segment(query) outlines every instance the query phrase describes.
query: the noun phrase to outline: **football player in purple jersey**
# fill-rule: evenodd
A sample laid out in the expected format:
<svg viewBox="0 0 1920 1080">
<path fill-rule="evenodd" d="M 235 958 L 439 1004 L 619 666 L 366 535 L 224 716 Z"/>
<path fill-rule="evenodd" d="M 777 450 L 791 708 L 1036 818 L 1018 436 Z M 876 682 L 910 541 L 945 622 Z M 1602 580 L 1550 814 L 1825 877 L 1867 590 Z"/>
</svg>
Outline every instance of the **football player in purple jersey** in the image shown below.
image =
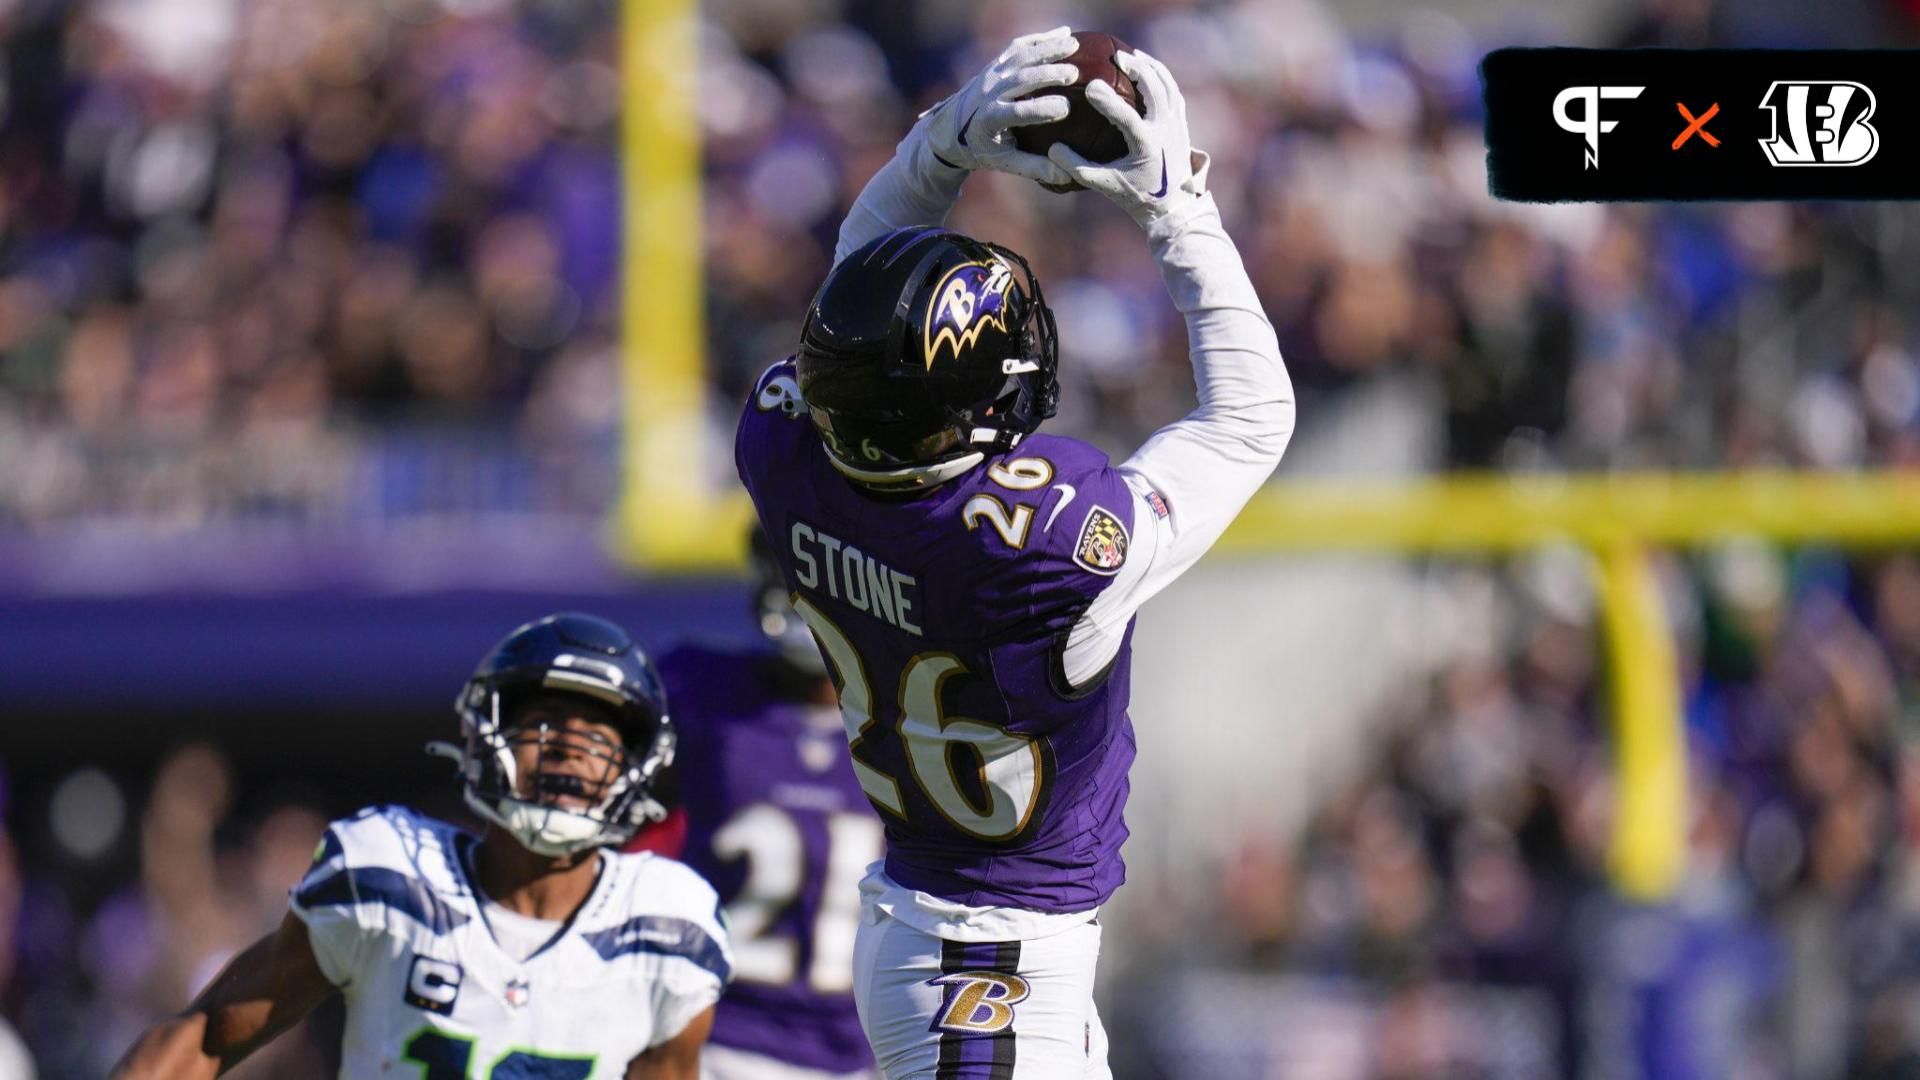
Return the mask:
<svg viewBox="0 0 1920 1080">
<path fill-rule="evenodd" d="M 774 647 L 730 651 L 687 645 L 667 653 L 658 664 L 682 734 L 672 784 L 678 789 L 685 841 L 676 855 L 717 887 L 735 949 L 734 980 L 716 1008 L 713 1031 L 701 1061 L 703 1080 L 862 1080 L 873 1076 L 873 1061 L 853 1003 L 853 950 L 860 905 L 858 882 L 883 852 L 883 831 L 853 773 L 832 685 L 813 637 L 792 609 L 784 580 L 764 537 L 756 529 L 752 544 L 756 574 L 753 615 Z"/>
<path fill-rule="evenodd" d="M 863 191 L 841 229 L 836 264 L 809 309 L 797 353 L 759 379 L 737 429 L 736 462 L 804 619 L 830 662 L 858 782 L 886 824 L 886 859 L 862 880 L 854 994 L 880 1069 L 891 1079 L 1108 1077 L 1105 1035 L 1091 1000 L 1103 904 L 1122 882 L 1123 812 L 1134 745 L 1128 711 L 1133 614 L 1204 554 L 1277 465 L 1294 425 L 1293 393 L 1270 325 L 1206 187 L 1207 158 L 1190 146 L 1183 100 L 1168 69 L 1140 51 L 1116 59 L 1139 88 L 1144 116 L 1098 82 L 1086 96 L 1126 137 L 1127 155 L 1099 166 L 1057 143 L 1044 158 L 1016 150 L 1008 129 L 1061 117 L 1066 102 L 1033 91 L 1074 82 L 1074 41 L 1065 29 L 1018 39 L 966 87 L 925 115 Z M 939 228 L 969 172 L 982 167 L 1103 193 L 1136 220 L 1187 329 L 1199 405 L 1116 466 L 1084 442 L 1034 433 L 1057 403 L 1055 326 L 1033 273 L 1015 252 Z"/>
</svg>

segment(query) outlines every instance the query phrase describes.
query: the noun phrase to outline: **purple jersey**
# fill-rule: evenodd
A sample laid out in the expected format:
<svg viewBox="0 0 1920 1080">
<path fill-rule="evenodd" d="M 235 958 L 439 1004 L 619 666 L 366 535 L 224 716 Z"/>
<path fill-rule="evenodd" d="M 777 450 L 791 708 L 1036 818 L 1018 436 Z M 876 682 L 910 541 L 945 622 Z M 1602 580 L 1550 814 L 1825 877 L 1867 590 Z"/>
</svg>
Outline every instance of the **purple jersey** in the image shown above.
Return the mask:
<svg viewBox="0 0 1920 1080">
<path fill-rule="evenodd" d="M 914 498 L 880 496 L 861 490 L 834 469 L 800 402 L 790 360 L 764 374 L 745 410 L 736 445 L 737 466 L 805 617 L 836 674 L 856 775 L 887 825 L 887 876 L 900 885 L 962 904 L 1058 913 L 1085 911 L 1105 901 L 1122 881 L 1123 812 L 1135 743 L 1128 715 L 1130 646 L 1124 642 L 1106 673 L 1080 688 L 1068 686 L 1061 659 L 1068 633 L 1126 560 L 1135 497 L 1103 455 L 1076 440 L 1031 435 L 1016 449 Z"/>
<path fill-rule="evenodd" d="M 881 829 L 849 767 L 847 747 L 834 708 L 797 700 L 809 687 L 769 653 L 741 653 L 684 646 L 664 656 L 658 665 L 680 736 L 677 776 L 688 827 L 682 859 L 715 886 L 726 914 L 736 958 L 734 980 L 717 1006 L 711 1042 L 836 1074 L 870 1068 L 873 1061 L 852 998 L 852 947 L 858 913 L 857 882 L 883 849 Z"/>
</svg>

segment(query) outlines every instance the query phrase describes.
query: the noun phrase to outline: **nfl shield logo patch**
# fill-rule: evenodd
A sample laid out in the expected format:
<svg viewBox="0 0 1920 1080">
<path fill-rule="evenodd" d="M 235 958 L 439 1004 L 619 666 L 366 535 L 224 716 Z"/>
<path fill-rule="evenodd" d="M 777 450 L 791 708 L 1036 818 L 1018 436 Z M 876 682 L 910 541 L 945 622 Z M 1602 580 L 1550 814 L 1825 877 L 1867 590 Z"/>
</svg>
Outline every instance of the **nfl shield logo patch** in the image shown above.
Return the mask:
<svg viewBox="0 0 1920 1080">
<path fill-rule="evenodd" d="M 1129 541 L 1127 530 L 1119 518 L 1098 505 L 1091 508 L 1079 536 L 1074 557 L 1076 562 L 1084 568 L 1097 574 L 1109 576 L 1117 573 L 1125 562 Z"/>
<path fill-rule="evenodd" d="M 511 979 L 506 983 L 504 996 L 507 1004 L 515 1008 L 524 1007 L 530 999 L 530 985 L 526 980 L 516 979 Z"/>
</svg>

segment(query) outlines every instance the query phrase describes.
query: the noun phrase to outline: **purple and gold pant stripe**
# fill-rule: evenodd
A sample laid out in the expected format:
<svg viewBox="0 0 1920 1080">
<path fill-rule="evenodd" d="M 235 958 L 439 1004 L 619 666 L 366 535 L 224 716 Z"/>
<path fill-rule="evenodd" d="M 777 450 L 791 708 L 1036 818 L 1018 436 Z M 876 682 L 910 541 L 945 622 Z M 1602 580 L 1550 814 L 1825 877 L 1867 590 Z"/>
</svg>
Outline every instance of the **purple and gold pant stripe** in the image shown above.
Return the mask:
<svg viewBox="0 0 1920 1080">
<path fill-rule="evenodd" d="M 935 1080 L 1012 1080 L 1016 1053 L 1016 1030 L 1012 1023 L 1003 1030 L 987 1033 L 963 1033 L 943 1029 L 940 1041 Z M 988 971 L 1010 976 L 1018 974 L 1021 943 L 1016 941 L 970 943 L 943 941 L 942 974 L 949 975 L 972 971 Z"/>
</svg>

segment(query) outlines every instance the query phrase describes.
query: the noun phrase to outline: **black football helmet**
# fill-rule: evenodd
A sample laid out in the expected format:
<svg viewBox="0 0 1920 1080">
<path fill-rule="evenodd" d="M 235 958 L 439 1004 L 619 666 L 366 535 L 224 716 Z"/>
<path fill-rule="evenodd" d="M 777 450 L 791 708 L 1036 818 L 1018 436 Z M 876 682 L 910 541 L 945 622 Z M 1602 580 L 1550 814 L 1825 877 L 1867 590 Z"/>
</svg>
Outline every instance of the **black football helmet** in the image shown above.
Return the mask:
<svg viewBox="0 0 1920 1080">
<path fill-rule="evenodd" d="M 848 477 L 875 488 L 908 490 L 929 487 L 963 473 L 991 454 L 1008 451 L 1055 412 L 1058 397 L 1056 324 L 1027 261 L 1006 248 L 933 226 L 896 230 L 858 249 L 834 267 L 813 301 L 804 324 L 796 363 L 800 391 L 835 466 Z"/>
<path fill-rule="evenodd" d="M 557 857 L 600 845 L 624 843 L 643 821 L 664 817 L 664 810 L 649 794 L 652 784 L 673 759 L 677 740 L 661 680 L 646 656 L 621 628 L 603 618 L 564 612 L 529 623 L 509 634 L 482 660 L 456 702 L 464 744 L 433 743 L 428 749 L 460 761 L 466 803 L 484 819 L 499 825 L 532 851 Z M 587 789 L 576 777 L 538 775 L 519 786 L 508 723 L 518 699 L 552 693 L 584 695 L 606 706 L 623 744 L 616 750 L 585 744 L 580 752 L 599 755 L 607 766 L 608 781 Z M 579 795 L 589 800 L 584 810 L 570 810 L 542 796 L 557 792 Z"/>
</svg>

